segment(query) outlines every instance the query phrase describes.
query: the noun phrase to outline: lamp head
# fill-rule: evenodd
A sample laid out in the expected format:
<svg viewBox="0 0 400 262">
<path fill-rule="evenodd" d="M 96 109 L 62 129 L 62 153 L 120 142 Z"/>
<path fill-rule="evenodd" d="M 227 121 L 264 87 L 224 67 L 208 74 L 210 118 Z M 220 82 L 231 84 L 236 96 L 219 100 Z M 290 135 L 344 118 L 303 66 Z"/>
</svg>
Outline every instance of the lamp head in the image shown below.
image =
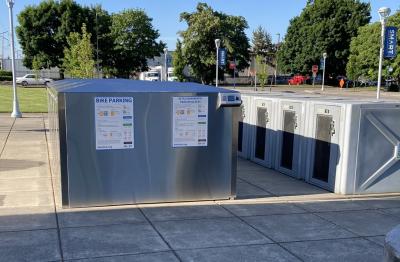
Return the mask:
<svg viewBox="0 0 400 262">
<path fill-rule="evenodd" d="M 221 40 L 219 39 L 215 39 L 215 43 L 217 49 L 218 47 L 219 49 L 220 45 Z"/>
<path fill-rule="evenodd" d="M 163 49 L 164 53 L 167 53 L 168 51 L 168 49 L 166 47 Z"/>
<path fill-rule="evenodd" d="M 323 58 L 326 59 L 327 57 L 327 53 L 325 51 L 323 54 Z"/>
<path fill-rule="evenodd" d="M 12 8 L 15 2 L 15 0 L 6 0 L 7 6 L 11 8 Z"/>
<path fill-rule="evenodd" d="M 385 20 L 388 16 L 389 18 L 390 12 L 391 14 L 391 9 L 387 7 L 383 7 L 379 8 L 378 12 L 380 16 L 381 20 Z"/>
</svg>

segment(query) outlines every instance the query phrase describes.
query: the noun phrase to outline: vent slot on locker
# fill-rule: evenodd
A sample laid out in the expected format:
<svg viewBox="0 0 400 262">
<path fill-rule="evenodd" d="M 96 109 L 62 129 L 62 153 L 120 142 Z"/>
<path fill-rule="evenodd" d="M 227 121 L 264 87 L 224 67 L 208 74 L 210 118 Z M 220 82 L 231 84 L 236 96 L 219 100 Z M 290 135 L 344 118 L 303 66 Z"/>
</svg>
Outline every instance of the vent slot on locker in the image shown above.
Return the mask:
<svg viewBox="0 0 400 262">
<path fill-rule="evenodd" d="M 321 181 L 328 182 L 329 178 L 329 169 L 331 149 L 331 138 L 334 133 L 334 124 L 332 116 L 328 115 L 324 115 L 318 114 L 316 121 L 316 127 L 314 151 L 313 178 Z"/>
<path fill-rule="evenodd" d="M 282 137 L 281 158 L 281 167 L 283 167 L 289 170 L 293 170 L 293 162 L 294 144 L 295 128 L 297 127 L 297 123 L 296 115 L 295 111 L 288 110 L 284 110 L 283 113 L 283 133 Z"/>
<path fill-rule="evenodd" d="M 257 107 L 257 124 L 256 131 L 255 152 L 255 157 L 259 159 L 263 160 L 265 159 L 265 155 L 266 135 L 267 113 L 267 109 L 262 107 Z"/>
</svg>

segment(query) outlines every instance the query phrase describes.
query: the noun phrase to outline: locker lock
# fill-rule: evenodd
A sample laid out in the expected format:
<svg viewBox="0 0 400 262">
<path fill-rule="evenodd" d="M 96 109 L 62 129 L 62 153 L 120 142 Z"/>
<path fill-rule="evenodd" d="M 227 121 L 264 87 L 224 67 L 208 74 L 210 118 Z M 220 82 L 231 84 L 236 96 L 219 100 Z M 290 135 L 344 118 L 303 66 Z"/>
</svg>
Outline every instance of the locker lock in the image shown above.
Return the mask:
<svg viewBox="0 0 400 262">
<path fill-rule="evenodd" d="M 332 137 L 335 133 L 335 122 L 333 119 L 330 124 L 330 131 Z"/>
<path fill-rule="evenodd" d="M 269 123 L 269 115 L 267 110 L 265 113 L 265 122 L 268 123 Z"/>
<path fill-rule="evenodd" d="M 245 119 L 246 115 L 245 113 L 245 109 L 243 105 L 241 105 L 241 113 L 242 119 Z"/>
</svg>

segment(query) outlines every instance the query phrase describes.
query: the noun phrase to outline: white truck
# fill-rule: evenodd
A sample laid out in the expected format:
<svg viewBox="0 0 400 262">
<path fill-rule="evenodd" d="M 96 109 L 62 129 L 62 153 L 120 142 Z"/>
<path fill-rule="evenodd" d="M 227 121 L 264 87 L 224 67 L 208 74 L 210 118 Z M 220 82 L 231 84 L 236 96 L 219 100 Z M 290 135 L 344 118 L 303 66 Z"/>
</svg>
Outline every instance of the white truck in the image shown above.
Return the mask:
<svg viewBox="0 0 400 262">
<path fill-rule="evenodd" d="M 140 80 L 149 81 L 165 81 L 165 71 L 162 66 L 156 66 L 152 68 L 151 67 L 149 71 L 140 73 L 139 78 Z M 173 67 L 169 67 L 168 69 L 167 76 L 168 81 L 177 81 L 177 77 L 174 74 L 174 69 Z"/>
<path fill-rule="evenodd" d="M 168 70 L 168 81 L 178 81 L 177 77 L 174 75 L 174 69 L 173 67 L 169 67 Z"/>
<path fill-rule="evenodd" d="M 160 75 L 159 71 L 155 70 L 151 70 L 146 72 L 141 72 L 139 76 L 140 81 L 141 80 L 148 81 L 160 81 Z"/>
</svg>

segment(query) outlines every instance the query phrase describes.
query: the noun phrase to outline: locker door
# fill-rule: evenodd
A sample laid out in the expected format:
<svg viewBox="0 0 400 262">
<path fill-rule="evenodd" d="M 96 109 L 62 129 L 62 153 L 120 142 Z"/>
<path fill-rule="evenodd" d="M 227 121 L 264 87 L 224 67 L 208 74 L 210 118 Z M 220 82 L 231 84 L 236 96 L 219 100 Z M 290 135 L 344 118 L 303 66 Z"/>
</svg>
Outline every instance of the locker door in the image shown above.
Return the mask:
<svg viewBox="0 0 400 262">
<path fill-rule="evenodd" d="M 264 166 L 271 167 L 271 159 L 272 159 L 270 154 L 271 150 L 269 149 L 271 142 L 271 131 L 272 133 L 271 116 L 272 102 L 268 100 L 264 100 L 260 99 L 255 101 L 255 111 L 254 109 L 255 119 L 254 140 L 252 148 L 252 160 Z"/>
<path fill-rule="evenodd" d="M 241 112 L 238 125 L 238 154 L 239 156 L 247 159 L 250 157 L 249 152 L 249 142 L 250 144 L 248 132 L 249 132 L 249 111 L 250 101 L 248 97 L 243 97 L 242 99 L 243 103 L 241 106 Z"/>
<path fill-rule="evenodd" d="M 281 150 L 282 154 L 281 161 L 281 166 L 285 168 L 285 169 L 292 170 L 293 168 L 293 157 L 295 133 L 296 123 L 296 112 L 291 110 L 284 110 L 283 113 L 283 126 L 282 143 Z"/>
<path fill-rule="evenodd" d="M 330 190 L 334 190 L 335 177 L 339 151 L 338 144 L 338 137 L 340 118 L 340 107 L 317 105 L 314 115 L 314 135 L 312 143 L 312 159 L 313 159 L 311 172 L 311 182 L 326 189 Z"/>
<path fill-rule="evenodd" d="M 302 107 L 300 103 L 292 102 L 283 102 L 281 108 L 280 138 L 278 152 L 279 150 L 279 171 L 284 173 L 295 177 L 299 177 L 298 171 L 299 167 L 300 134 L 301 114 Z"/>
</svg>

